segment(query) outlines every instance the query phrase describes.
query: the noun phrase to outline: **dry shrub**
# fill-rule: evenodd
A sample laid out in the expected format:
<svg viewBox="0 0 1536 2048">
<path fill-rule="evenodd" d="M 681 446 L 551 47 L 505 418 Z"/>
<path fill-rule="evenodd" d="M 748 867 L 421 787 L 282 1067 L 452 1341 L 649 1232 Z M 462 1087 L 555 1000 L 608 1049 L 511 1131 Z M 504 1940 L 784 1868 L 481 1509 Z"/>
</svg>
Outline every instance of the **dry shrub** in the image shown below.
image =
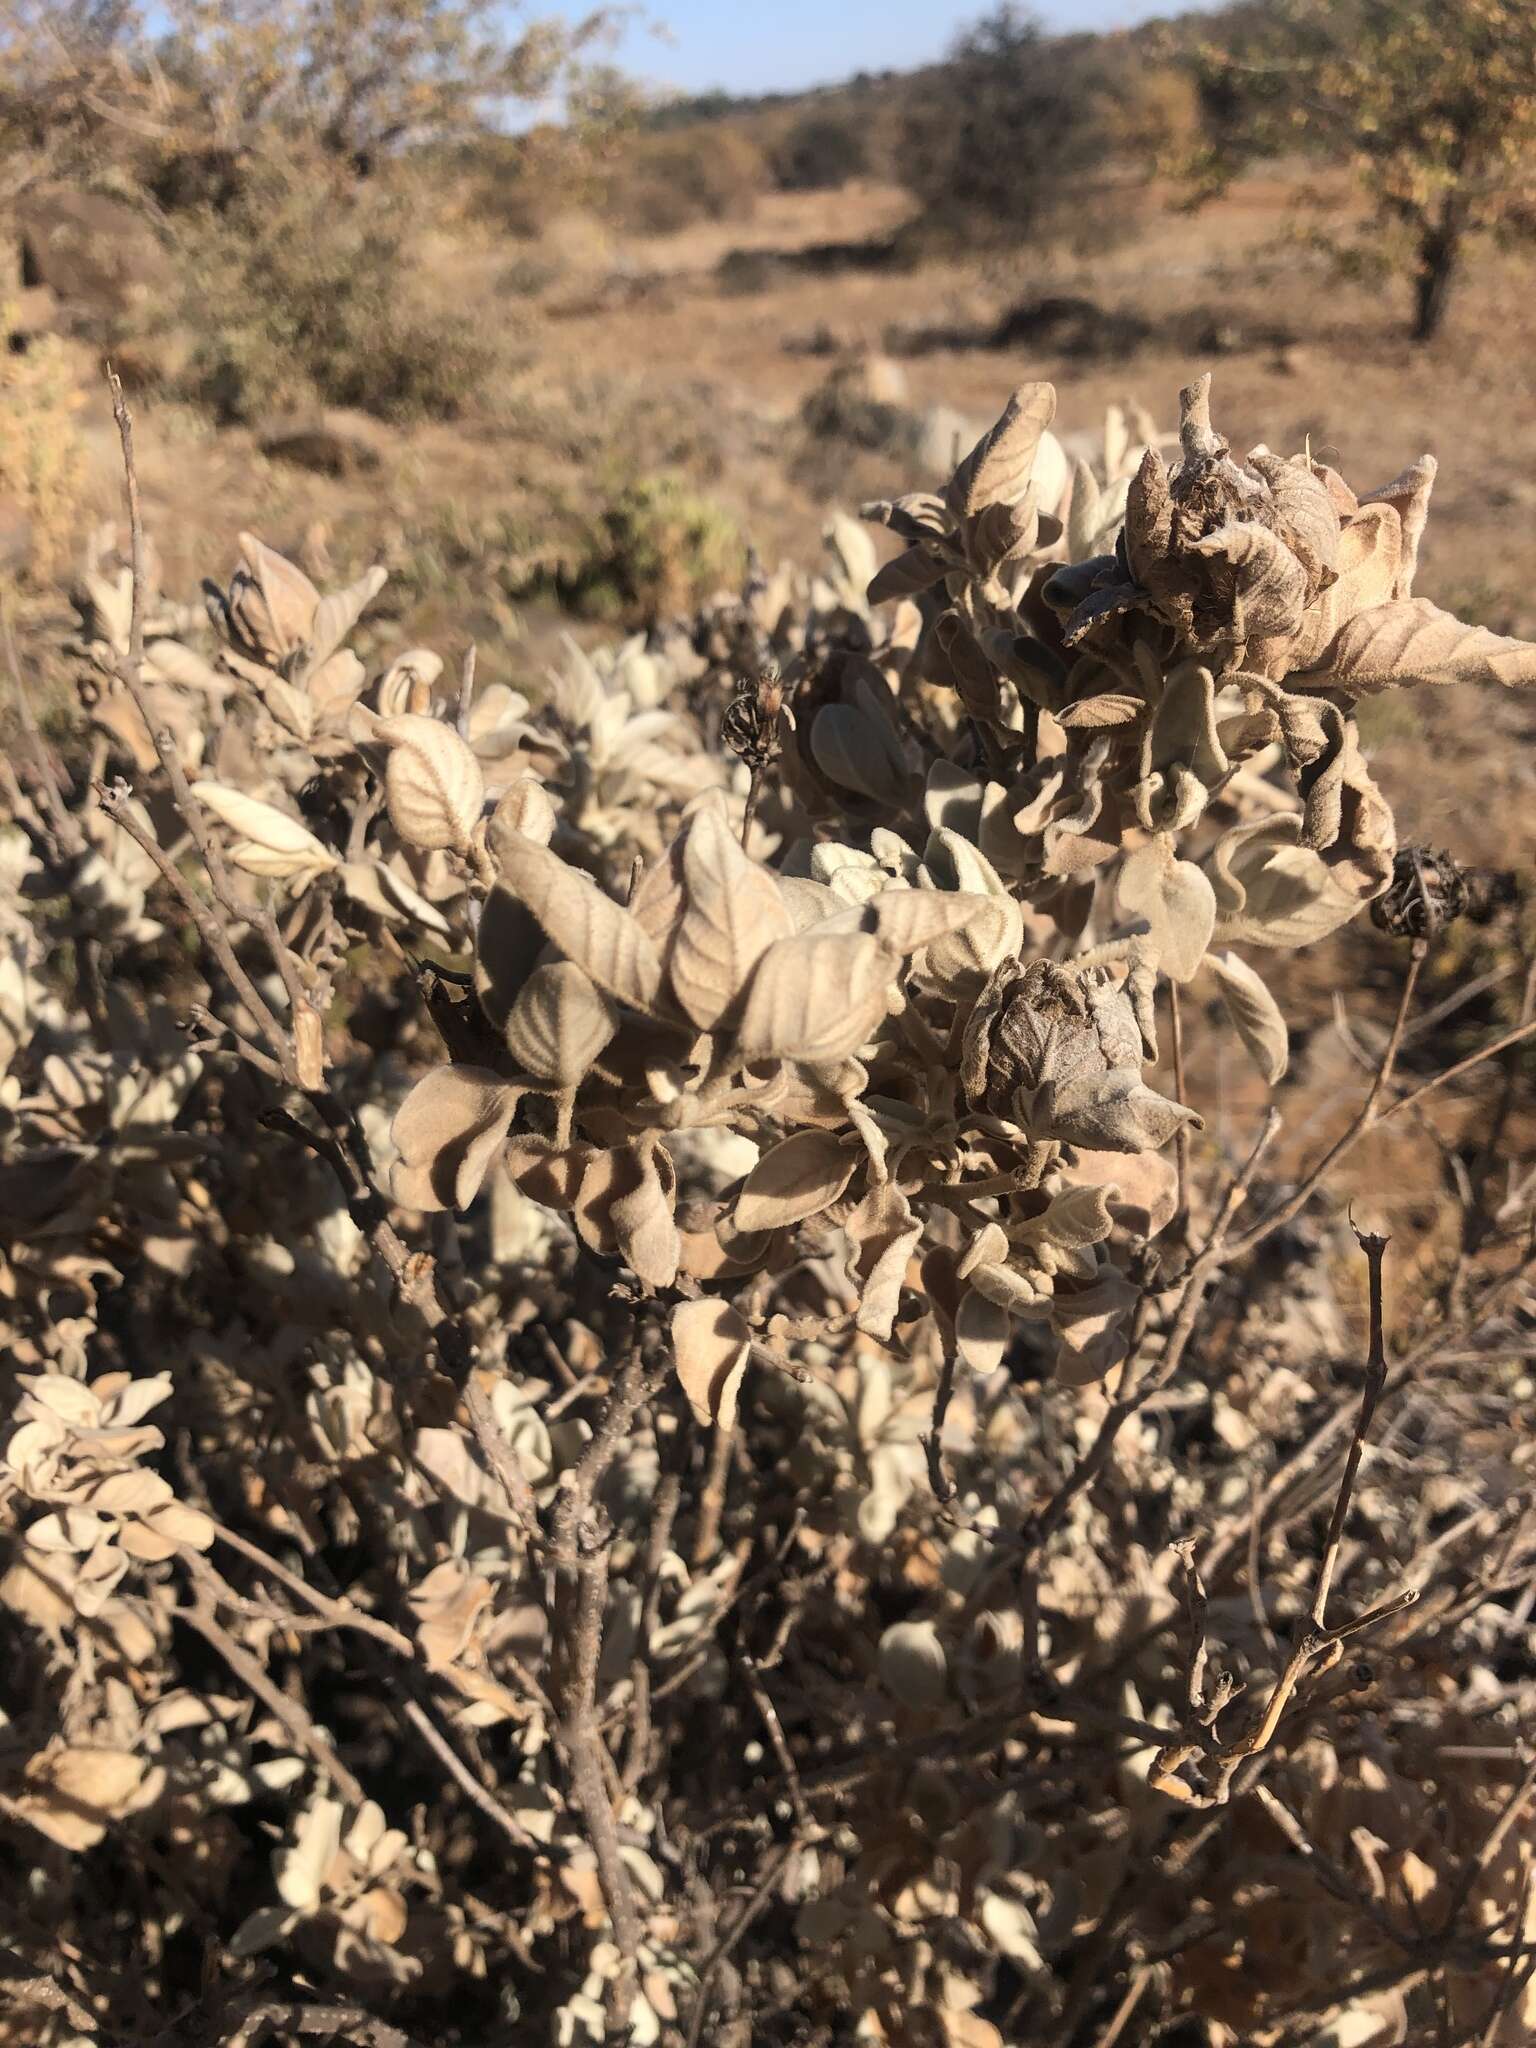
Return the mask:
<svg viewBox="0 0 1536 2048">
<path fill-rule="evenodd" d="M 894 168 L 922 208 L 920 227 L 926 238 L 975 245 L 1060 240 L 1101 249 L 1131 232 L 1145 197 L 1142 171 L 1118 159 L 1137 128 L 1125 105 L 1139 100 L 1141 60 L 1109 39 L 1087 35 L 1048 37 L 1037 19 L 1009 1 L 965 32 L 908 108 Z"/>
<path fill-rule="evenodd" d="M 269 158 L 227 207 L 205 209 L 182 222 L 177 242 L 182 272 L 180 317 L 193 338 L 184 391 L 227 421 L 241 421 L 315 402 L 360 409 L 391 419 L 453 418 L 478 402 L 499 359 L 499 345 L 475 319 L 429 296 L 415 273 L 411 211 L 398 193 L 378 184 L 353 186 L 313 159 Z"/>
<path fill-rule="evenodd" d="M 852 109 L 841 114 L 809 112 L 794 123 L 773 150 L 773 167 L 778 186 L 787 191 L 835 191 L 869 169 L 869 154 L 863 124 Z"/>
<path fill-rule="evenodd" d="M 604 187 L 604 216 L 638 234 L 672 234 L 700 221 L 742 220 L 751 215 L 758 196 L 773 184 L 772 172 L 762 149 L 746 135 L 724 123 L 702 123 L 695 127 L 635 135 L 615 156 Z"/>
<path fill-rule="evenodd" d="M 197 614 L 99 539 L 77 585 L 80 745 L 14 769 L 0 908 L 0 1307 L 11 1362 L 3 1456 L 0 1848 L 17 1898 L 4 1961 L 18 2021 L 38 2043 L 147 2036 L 168 2012 L 197 2040 L 702 2042 L 1000 2048 L 1008 2041 L 1468 2042 L 1531 2030 L 1535 1680 L 1529 1656 L 1533 1140 L 1528 930 L 1507 924 L 1526 994 L 1516 1021 L 1443 1066 L 1417 994 L 1469 895 L 1448 857 L 1404 846 L 1360 744 L 1357 701 L 1446 681 L 1529 688 L 1536 654 L 1413 595 L 1434 463 L 1362 494 L 1311 455 L 1231 450 L 1201 378 L 1183 393 L 1177 439 L 1114 407 L 1093 461 L 1067 462 L 1048 385 L 1023 386 L 942 488 L 865 507 L 897 549 L 834 517 L 818 569 L 766 573 L 647 634 L 484 688 L 422 646 L 364 659 L 382 567 L 326 590 L 252 534 Z M 1322 1045 L 1291 1028 L 1287 959 L 1325 941 L 1345 987 L 1369 958 L 1395 986 L 1381 1018 L 1355 1011 L 1347 1100 L 1315 1097 Z M 1456 1194 L 1385 1253 L 1370 1225 L 1405 1178 Z M 1365 1158 L 1376 1167 L 1357 1244 L 1338 1195 Z"/>
</svg>

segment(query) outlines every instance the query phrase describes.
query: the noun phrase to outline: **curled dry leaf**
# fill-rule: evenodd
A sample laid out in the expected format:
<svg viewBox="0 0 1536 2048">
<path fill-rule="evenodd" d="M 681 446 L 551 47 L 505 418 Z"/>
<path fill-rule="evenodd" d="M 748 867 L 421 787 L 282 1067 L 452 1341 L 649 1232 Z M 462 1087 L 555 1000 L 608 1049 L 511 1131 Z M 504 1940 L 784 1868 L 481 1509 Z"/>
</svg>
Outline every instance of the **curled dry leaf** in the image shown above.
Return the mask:
<svg viewBox="0 0 1536 2048">
<path fill-rule="evenodd" d="M 714 1425 L 727 1433 L 734 1427 L 739 1393 L 750 1354 L 751 1332 L 743 1317 L 727 1303 L 712 1298 L 681 1303 L 673 1312 L 671 1330 L 678 1379 L 700 1426 Z"/>
<path fill-rule="evenodd" d="M 450 1065 L 423 1076 L 396 1113 L 391 1135 L 400 1156 L 391 1177 L 395 1198 L 406 1206 L 430 1211 L 466 1207 L 474 1199 L 497 1152 L 505 1142 L 517 1104 L 518 1091 L 488 1069 Z"/>
<path fill-rule="evenodd" d="M 1285 1074 L 1289 1061 L 1288 1030 L 1275 999 L 1254 968 L 1232 951 L 1209 955 L 1209 964 L 1216 977 L 1231 1023 L 1268 1084 L 1274 1086 Z"/>
</svg>

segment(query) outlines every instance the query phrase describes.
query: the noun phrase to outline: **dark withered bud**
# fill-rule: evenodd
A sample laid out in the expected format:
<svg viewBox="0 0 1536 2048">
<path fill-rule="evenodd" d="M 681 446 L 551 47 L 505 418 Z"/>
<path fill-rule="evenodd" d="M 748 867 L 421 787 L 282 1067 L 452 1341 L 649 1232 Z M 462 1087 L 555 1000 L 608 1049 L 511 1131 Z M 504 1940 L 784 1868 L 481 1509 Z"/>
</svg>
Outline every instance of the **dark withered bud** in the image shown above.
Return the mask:
<svg viewBox="0 0 1536 2048">
<path fill-rule="evenodd" d="M 1386 891 L 1371 904 L 1371 917 L 1377 928 L 1395 937 L 1426 939 L 1435 936 L 1451 922 L 1467 913 L 1473 899 L 1468 875 L 1447 852 L 1424 847 L 1401 847 L 1395 855 L 1392 879 Z"/>
<path fill-rule="evenodd" d="M 770 665 L 762 670 L 755 680 L 743 682 L 726 712 L 721 729 L 724 743 L 755 772 L 760 772 L 776 758 L 779 746 L 779 725 L 784 699 L 784 686 L 778 667 Z"/>
</svg>

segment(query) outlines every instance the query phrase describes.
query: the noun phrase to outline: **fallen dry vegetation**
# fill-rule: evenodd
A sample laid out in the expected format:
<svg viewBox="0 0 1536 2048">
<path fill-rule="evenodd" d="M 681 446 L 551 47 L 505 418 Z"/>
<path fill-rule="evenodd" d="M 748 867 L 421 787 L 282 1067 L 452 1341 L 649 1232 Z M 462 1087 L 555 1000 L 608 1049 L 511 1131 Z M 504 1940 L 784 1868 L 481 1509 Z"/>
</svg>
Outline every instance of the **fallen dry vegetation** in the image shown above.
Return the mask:
<svg viewBox="0 0 1536 2048">
<path fill-rule="evenodd" d="M 1233 453 L 1202 378 L 1184 390 L 1177 435 L 1114 408 L 1091 463 L 1063 454 L 1050 385 L 1024 385 L 943 486 L 866 507 L 899 551 L 836 519 L 821 572 L 768 575 L 643 639 L 565 657 L 539 702 L 422 647 L 361 659 L 384 570 L 327 590 L 252 534 L 199 613 L 159 582 L 123 396 L 114 394 L 129 513 L 75 591 L 75 731 L 61 750 L 29 732 L 6 777 L 0 1288 L 10 1356 L 4 1459 L 3 1983 L 16 2042 L 841 2042 L 1514 2042 L 1536 2025 L 1530 1597 L 1531 965 L 1511 892 L 1399 834 L 1360 744 L 1359 706 L 1452 686 L 1477 705 L 1536 679 L 1536 652 L 1414 595 L 1434 462 L 1363 494 L 1311 454 Z M 1388 967 L 1386 1019 L 1320 1105 L 1317 1046 L 1286 1017 L 1289 955 Z M 1449 1224 L 1388 1248 L 1367 1162 L 1402 1131 Z"/>
</svg>

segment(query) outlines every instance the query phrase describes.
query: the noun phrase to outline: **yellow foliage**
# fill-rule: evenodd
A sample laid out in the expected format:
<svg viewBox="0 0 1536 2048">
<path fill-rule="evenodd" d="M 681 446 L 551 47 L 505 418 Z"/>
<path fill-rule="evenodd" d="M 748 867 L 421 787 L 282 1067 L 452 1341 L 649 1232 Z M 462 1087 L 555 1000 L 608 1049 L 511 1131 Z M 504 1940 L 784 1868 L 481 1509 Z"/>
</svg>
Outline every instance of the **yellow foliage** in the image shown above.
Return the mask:
<svg viewBox="0 0 1536 2048">
<path fill-rule="evenodd" d="M 81 401 L 62 343 L 50 335 L 35 338 L 23 352 L 0 351 L 0 552 L 29 580 L 44 584 L 57 576 L 72 558 L 85 479 L 85 446 L 76 418 Z M 0 304 L 0 319 L 9 329 L 11 308 Z"/>
</svg>

